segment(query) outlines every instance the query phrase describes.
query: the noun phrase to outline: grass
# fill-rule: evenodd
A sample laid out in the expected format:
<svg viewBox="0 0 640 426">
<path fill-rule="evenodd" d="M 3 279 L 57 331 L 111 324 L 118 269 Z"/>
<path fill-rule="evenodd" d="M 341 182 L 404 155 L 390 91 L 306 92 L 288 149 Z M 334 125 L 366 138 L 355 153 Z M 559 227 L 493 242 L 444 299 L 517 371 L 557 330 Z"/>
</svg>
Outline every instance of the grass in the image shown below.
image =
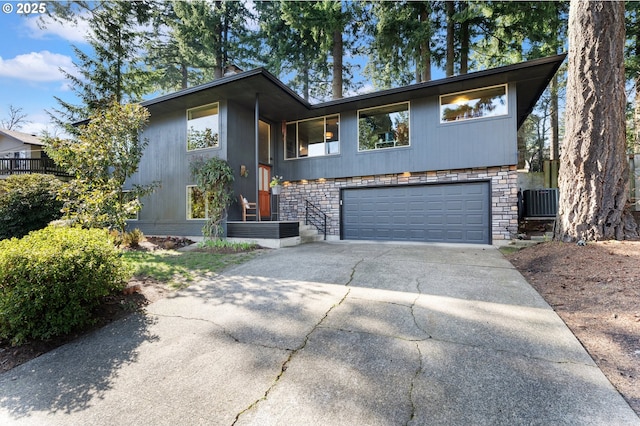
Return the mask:
<svg viewBox="0 0 640 426">
<path fill-rule="evenodd" d="M 501 246 L 500 245 L 499 250 L 503 255 L 507 255 L 518 251 L 525 247 L 521 246 L 509 245 L 507 246 Z"/>
<path fill-rule="evenodd" d="M 230 242 L 226 240 L 218 239 L 220 240 L 206 240 L 198 243 L 198 248 L 205 249 L 229 249 L 236 252 L 246 251 L 250 251 L 259 248 L 258 244 L 246 242 L 241 243 L 235 242 Z"/>
<path fill-rule="evenodd" d="M 205 276 L 215 274 L 230 265 L 239 264 L 248 260 L 253 257 L 252 253 L 227 254 L 203 252 L 181 252 L 166 250 L 158 250 L 153 252 L 141 251 L 129 251 L 123 252 L 123 257 L 128 264 L 132 266 L 135 277 L 149 277 L 165 283 L 175 288 L 185 288 L 199 276 Z"/>
</svg>

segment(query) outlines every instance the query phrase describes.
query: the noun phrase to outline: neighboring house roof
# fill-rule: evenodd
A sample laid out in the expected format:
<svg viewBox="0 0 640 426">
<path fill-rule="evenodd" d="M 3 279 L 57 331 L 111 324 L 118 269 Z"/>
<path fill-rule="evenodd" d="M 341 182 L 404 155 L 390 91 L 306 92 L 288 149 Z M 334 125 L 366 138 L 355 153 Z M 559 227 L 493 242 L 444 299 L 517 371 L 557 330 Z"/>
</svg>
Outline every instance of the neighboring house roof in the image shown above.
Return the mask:
<svg viewBox="0 0 640 426">
<path fill-rule="evenodd" d="M 45 145 L 43 141 L 38 137 L 34 135 L 16 131 L 3 129 L 0 129 L 0 136 L 6 136 L 24 144 L 41 146 Z"/>
<path fill-rule="evenodd" d="M 229 99 L 234 103 L 252 110 L 256 104 L 256 94 L 259 100 L 260 115 L 273 121 L 293 120 L 334 113 L 348 109 L 361 109 L 385 103 L 391 103 L 507 83 L 515 83 L 518 96 L 517 104 L 518 128 L 522 124 L 532 110 L 567 55 L 562 54 L 534 60 L 396 88 L 315 104 L 311 104 L 303 99 L 264 68 L 260 68 L 224 77 L 205 84 L 182 90 L 150 100 L 141 103 L 154 114 L 168 112 L 200 106 L 221 99 Z"/>
</svg>

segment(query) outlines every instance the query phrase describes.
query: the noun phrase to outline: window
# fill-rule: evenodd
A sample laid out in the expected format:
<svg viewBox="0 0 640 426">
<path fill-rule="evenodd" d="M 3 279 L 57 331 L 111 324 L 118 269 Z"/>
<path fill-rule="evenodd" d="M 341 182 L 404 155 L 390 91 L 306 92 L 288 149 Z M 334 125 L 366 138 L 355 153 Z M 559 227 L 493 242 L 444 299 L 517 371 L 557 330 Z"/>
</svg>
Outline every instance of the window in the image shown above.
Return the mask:
<svg viewBox="0 0 640 426">
<path fill-rule="evenodd" d="M 287 124 L 286 128 L 285 151 L 285 158 L 290 159 L 339 154 L 339 115 L 333 115 L 324 117 L 300 121 Z"/>
<path fill-rule="evenodd" d="M 271 138 L 271 128 L 269 124 L 261 120 L 259 122 L 258 150 L 259 152 L 259 162 L 263 164 L 270 164 L 271 162 L 270 148 Z"/>
<path fill-rule="evenodd" d="M 410 146 L 409 133 L 409 103 L 403 103 L 367 109 L 358 111 L 358 129 L 359 141 L 358 150 L 363 151 L 406 146 Z"/>
<path fill-rule="evenodd" d="M 208 212 L 207 200 L 206 200 L 203 192 L 196 186 L 187 186 L 187 219 L 207 219 L 207 210 Z"/>
<path fill-rule="evenodd" d="M 218 103 L 187 110 L 187 151 L 202 149 L 215 148 L 219 147 L 219 132 Z"/>
<path fill-rule="evenodd" d="M 506 85 L 497 86 L 440 96 L 440 114 L 442 123 L 486 117 L 490 117 L 504 115 L 508 115 L 507 100 L 507 92 Z"/>
</svg>

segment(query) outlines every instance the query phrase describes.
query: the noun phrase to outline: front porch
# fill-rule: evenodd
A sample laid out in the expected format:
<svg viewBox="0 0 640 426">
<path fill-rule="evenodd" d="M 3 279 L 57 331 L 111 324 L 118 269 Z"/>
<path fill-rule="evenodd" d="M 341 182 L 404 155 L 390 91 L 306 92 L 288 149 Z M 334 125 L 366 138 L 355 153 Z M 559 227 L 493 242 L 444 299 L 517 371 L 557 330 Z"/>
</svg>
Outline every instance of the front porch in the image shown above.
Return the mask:
<svg viewBox="0 0 640 426">
<path fill-rule="evenodd" d="M 293 221 L 227 221 L 227 240 L 234 242 L 253 242 L 265 247 L 272 248 L 276 248 L 299 245 L 301 242 L 300 235 L 299 222 Z"/>
<path fill-rule="evenodd" d="M 292 221 L 227 221 L 227 240 L 234 242 L 253 242 L 263 247 L 272 248 L 280 248 L 293 246 L 308 242 L 318 241 L 324 238 L 313 225 L 307 225 L 302 222 Z"/>
</svg>

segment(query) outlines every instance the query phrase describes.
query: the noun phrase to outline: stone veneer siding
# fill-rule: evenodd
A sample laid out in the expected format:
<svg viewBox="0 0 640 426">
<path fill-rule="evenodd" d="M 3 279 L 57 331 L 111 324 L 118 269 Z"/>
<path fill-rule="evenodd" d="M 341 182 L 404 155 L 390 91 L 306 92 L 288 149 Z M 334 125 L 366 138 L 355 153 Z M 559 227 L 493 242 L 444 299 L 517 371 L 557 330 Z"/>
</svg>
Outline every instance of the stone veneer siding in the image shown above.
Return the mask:
<svg viewBox="0 0 640 426">
<path fill-rule="evenodd" d="M 487 180 L 491 180 L 491 204 L 492 238 L 494 243 L 500 240 L 510 240 L 516 235 L 518 222 L 517 217 L 517 173 L 516 166 L 497 167 L 419 172 L 412 172 L 410 176 L 400 174 L 365 176 L 331 179 L 321 179 L 309 181 L 300 181 L 285 183 L 280 198 L 280 216 L 282 220 L 304 221 L 305 215 L 305 199 L 309 201 L 320 208 L 328 217 L 328 235 L 340 237 L 340 189 L 386 185 L 393 186 L 409 184 Z"/>
</svg>

